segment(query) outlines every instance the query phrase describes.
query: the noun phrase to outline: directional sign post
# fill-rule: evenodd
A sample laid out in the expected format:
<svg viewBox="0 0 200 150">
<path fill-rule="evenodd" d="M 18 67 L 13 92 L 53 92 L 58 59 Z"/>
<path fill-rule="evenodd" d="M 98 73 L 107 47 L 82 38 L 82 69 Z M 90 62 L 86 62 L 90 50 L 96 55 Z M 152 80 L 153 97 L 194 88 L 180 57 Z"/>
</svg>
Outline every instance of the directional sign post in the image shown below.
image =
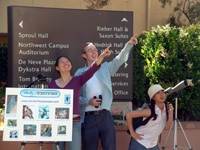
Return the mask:
<svg viewBox="0 0 200 150">
<path fill-rule="evenodd" d="M 67 56 L 71 59 L 73 67 L 72 74 L 79 68 L 84 66 L 86 63 L 81 56 L 81 50 L 84 44 L 89 41 L 94 43 L 94 44 L 98 49 L 100 55 L 108 45 L 111 45 L 111 57 L 105 59 L 105 61 L 111 61 L 115 56 L 119 54 L 121 50 L 133 34 L 133 12 L 117 11 L 100 11 L 84 10 L 64 9 L 42 8 L 12 6 L 8 8 L 8 22 L 9 44 L 9 71 L 8 82 L 9 86 L 23 88 L 27 87 L 28 85 L 36 80 L 39 74 L 46 74 L 47 80 L 44 87 L 47 88 L 48 83 L 53 79 L 59 78 L 54 68 L 55 59 L 59 56 Z M 113 75 L 112 80 L 114 99 L 122 101 L 132 99 L 132 51 L 126 64 L 123 64 L 118 71 L 118 72 Z M 40 83 L 38 82 L 31 86 L 34 88 L 40 88 Z"/>
</svg>

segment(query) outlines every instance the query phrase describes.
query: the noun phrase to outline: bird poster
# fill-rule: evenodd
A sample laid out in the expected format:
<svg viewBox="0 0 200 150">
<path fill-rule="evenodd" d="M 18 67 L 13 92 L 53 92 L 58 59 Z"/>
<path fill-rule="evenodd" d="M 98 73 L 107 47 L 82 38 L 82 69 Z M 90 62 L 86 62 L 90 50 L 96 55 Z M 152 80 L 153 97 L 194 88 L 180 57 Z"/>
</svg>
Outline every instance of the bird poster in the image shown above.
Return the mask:
<svg viewBox="0 0 200 150">
<path fill-rule="evenodd" d="M 4 127 L 3 137 L 3 141 L 72 141 L 72 134 L 73 112 L 73 90 L 69 89 L 47 89 L 25 88 L 6 88 L 5 114 Z"/>
</svg>

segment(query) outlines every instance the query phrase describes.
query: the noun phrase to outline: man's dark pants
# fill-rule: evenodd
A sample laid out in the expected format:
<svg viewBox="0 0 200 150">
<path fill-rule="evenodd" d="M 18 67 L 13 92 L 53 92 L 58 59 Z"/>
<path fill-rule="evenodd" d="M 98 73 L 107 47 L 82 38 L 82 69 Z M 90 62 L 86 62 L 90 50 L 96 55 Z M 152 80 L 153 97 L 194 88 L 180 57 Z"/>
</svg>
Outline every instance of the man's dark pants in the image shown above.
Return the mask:
<svg viewBox="0 0 200 150">
<path fill-rule="evenodd" d="M 90 114 L 86 113 L 84 122 L 82 125 L 82 134 L 83 146 L 83 150 L 97 150 L 98 146 L 98 140 L 100 137 L 103 150 L 116 150 L 116 136 L 114 122 L 112 117 L 110 113 L 110 111 L 104 110 L 96 114 Z"/>
</svg>

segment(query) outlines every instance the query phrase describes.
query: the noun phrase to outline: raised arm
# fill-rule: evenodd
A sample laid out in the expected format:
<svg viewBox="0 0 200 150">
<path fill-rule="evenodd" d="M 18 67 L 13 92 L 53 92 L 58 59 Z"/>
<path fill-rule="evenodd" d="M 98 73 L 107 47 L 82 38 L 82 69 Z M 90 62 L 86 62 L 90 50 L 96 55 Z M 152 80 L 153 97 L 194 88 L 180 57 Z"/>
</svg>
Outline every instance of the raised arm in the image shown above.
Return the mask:
<svg viewBox="0 0 200 150">
<path fill-rule="evenodd" d="M 100 65 L 105 57 L 109 57 L 111 54 L 111 52 L 109 50 L 110 46 L 108 46 L 105 50 L 89 68 L 87 71 L 80 75 L 81 79 L 81 84 L 83 85 L 92 77 L 95 72 L 99 69 Z"/>
<path fill-rule="evenodd" d="M 105 57 L 109 57 L 111 54 L 110 50 L 109 50 L 111 46 L 109 45 L 104 51 L 97 59 L 96 61 L 96 65 L 99 66 L 102 62 Z"/>
<path fill-rule="evenodd" d="M 137 38 L 137 34 L 135 34 L 135 35 L 131 37 L 131 38 L 128 42 L 129 45 L 137 45 L 138 42 L 136 36 Z"/>
<path fill-rule="evenodd" d="M 128 60 L 130 52 L 133 48 L 134 45 L 137 45 L 138 42 L 136 36 L 138 35 L 134 35 L 134 37 L 133 35 L 127 43 L 126 43 L 124 47 L 121 51 L 113 60 L 114 61 L 111 61 L 109 66 L 110 74 L 113 75 L 118 70 L 120 66 Z"/>
</svg>

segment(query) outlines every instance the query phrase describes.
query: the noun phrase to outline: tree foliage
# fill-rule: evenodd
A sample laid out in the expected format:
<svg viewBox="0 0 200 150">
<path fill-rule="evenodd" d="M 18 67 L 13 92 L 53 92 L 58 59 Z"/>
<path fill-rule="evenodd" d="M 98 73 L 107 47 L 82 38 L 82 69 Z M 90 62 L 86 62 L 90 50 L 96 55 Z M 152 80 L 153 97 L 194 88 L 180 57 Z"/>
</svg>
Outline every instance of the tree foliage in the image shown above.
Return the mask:
<svg viewBox="0 0 200 150">
<path fill-rule="evenodd" d="M 186 25 L 183 23 L 187 20 L 189 21 L 190 25 L 193 24 L 199 24 L 200 22 L 200 1 L 198 0 L 178 0 L 177 3 L 177 4 L 174 8 L 174 13 L 178 14 L 176 19 L 179 25 Z M 163 9 L 167 4 L 171 6 L 172 0 L 159 0 L 162 4 Z M 186 17 L 186 19 L 181 20 L 181 18 L 183 15 L 185 19 Z"/>
<path fill-rule="evenodd" d="M 5 99 L 5 89 L 7 81 L 8 67 L 7 69 L 8 63 L 8 46 L 4 45 L 5 46 L 0 46 L 0 73 L 1 71 L 0 78 L 0 108 L 3 108 L 4 107 Z"/>
<path fill-rule="evenodd" d="M 147 100 L 148 98 L 147 92 L 149 84 L 149 80 L 146 76 L 144 70 L 144 66 L 147 65 L 147 64 L 144 57 L 141 54 L 141 48 L 144 44 L 144 39 L 147 37 L 143 34 L 141 34 L 138 38 L 138 43 L 137 45 L 133 47 L 133 82 L 133 99 L 132 101 L 133 105 L 133 109 L 137 109 L 137 108 L 142 106 L 144 102 L 146 103 L 150 102 Z"/>
<path fill-rule="evenodd" d="M 1 74 L 0 77 L 0 81 L 7 82 L 7 77 L 8 67 L 7 69 L 8 65 L 8 46 L 4 45 L 6 46 L 0 46 L 0 62 L 1 66 L 0 64 L 0 70 Z"/>
<path fill-rule="evenodd" d="M 143 40 L 144 45 L 143 45 L 141 50 L 142 54 L 145 59 L 147 65 L 144 67 L 146 75 L 151 85 L 157 83 L 161 84 L 164 88 L 173 87 L 182 81 L 188 79 L 192 79 L 194 86 L 185 88 L 187 89 L 179 91 L 178 110 L 179 118 L 182 120 L 200 120 L 200 62 L 200 35 L 200 24 L 196 25 L 192 25 L 187 28 L 183 27 L 183 28 L 170 27 L 169 25 L 163 26 L 159 25 L 155 26 L 152 30 L 144 32 L 146 36 Z M 167 98 L 171 101 L 172 95 Z"/>
<path fill-rule="evenodd" d="M 93 10 L 96 10 L 102 8 L 108 4 L 110 0 L 84 0 L 87 4 L 88 2 L 87 9 Z"/>
</svg>

